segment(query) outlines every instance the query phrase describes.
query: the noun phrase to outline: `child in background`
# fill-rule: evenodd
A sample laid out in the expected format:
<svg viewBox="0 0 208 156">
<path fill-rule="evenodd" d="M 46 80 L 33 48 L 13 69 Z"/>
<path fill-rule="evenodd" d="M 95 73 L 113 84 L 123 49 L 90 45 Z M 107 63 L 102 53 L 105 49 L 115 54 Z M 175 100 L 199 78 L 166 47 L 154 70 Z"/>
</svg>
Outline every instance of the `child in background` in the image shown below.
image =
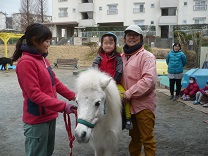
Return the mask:
<svg viewBox="0 0 208 156">
<path fill-rule="evenodd" d="M 116 50 L 117 37 L 114 33 L 110 32 L 108 32 L 101 37 L 101 46 L 99 47 L 98 54 L 94 61 L 93 62 L 92 67 L 98 68 L 101 71 L 109 74 L 116 82 L 121 96 L 123 96 L 122 92 L 123 93 L 125 92 L 124 88 L 120 85 L 120 80 L 122 75 L 123 65 L 122 61 L 121 56 Z M 126 119 L 125 128 L 128 129 L 132 129 L 131 117 L 130 110 L 130 103 L 126 103 L 125 106 Z"/>
<path fill-rule="evenodd" d="M 200 90 L 198 85 L 196 81 L 197 78 L 194 76 L 190 76 L 189 81 L 189 83 L 185 90 L 183 92 L 182 98 L 185 102 L 185 100 L 189 100 L 190 98 L 194 99 L 196 97 L 196 93 Z"/>
<path fill-rule="evenodd" d="M 201 99 L 203 95 L 204 95 L 208 96 L 208 79 L 206 82 L 206 86 L 205 84 L 204 88 L 200 89 L 201 90 L 197 92 L 196 95 L 196 100 L 192 103 L 195 105 L 200 104 Z"/>
</svg>

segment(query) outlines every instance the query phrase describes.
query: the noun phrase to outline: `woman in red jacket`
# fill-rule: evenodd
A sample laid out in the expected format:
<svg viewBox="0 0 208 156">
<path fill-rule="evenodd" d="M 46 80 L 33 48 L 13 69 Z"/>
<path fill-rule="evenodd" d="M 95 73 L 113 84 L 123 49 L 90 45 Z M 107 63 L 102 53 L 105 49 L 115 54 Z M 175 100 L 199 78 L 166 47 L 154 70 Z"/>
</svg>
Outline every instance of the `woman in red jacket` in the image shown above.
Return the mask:
<svg viewBox="0 0 208 156">
<path fill-rule="evenodd" d="M 75 93 L 62 84 L 56 76 L 51 67 L 46 57 L 48 54 L 48 48 L 50 45 L 50 41 L 52 37 L 52 34 L 48 27 L 37 23 L 28 26 L 25 33 L 18 41 L 16 45 L 16 49 L 13 55 L 13 61 L 18 61 L 16 68 L 16 72 L 19 84 L 22 90 L 22 94 L 24 99 L 23 104 L 23 115 L 22 119 L 24 123 L 25 147 L 26 156 L 49 156 L 53 154 L 55 139 L 56 118 L 58 117 L 58 112 L 62 112 L 71 113 L 76 107 L 66 103 L 66 102 L 57 99 L 57 93 L 69 100 L 75 100 Z"/>
<path fill-rule="evenodd" d="M 200 90 L 198 85 L 196 81 L 196 77 L 194 76 L 190 76 L 189 81 L 189 83 L 185 90 L 184 89 L 182 99 L 185 100 L 189 100 L 190 98 L 194 99 L 196 95 L 196 93 Z"/>
</svg>

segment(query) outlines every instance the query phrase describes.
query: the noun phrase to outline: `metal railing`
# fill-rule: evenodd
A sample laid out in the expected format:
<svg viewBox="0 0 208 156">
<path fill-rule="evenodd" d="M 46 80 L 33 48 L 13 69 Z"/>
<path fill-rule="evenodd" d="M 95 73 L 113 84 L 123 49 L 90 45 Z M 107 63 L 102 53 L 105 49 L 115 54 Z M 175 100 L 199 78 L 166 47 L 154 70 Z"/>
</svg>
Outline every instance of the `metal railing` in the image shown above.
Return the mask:
<svg viewBox="0 0 208 156">
<path fill-rule="evenodd" d="M 112 10 L 107 10 L 107 14 L 109 15 L 113 15 L 118 14 L 118 9 L 110 9 Z"/>
<path fill-rule="evenodd" d="M 133 8 L 133 13 L 144 13 L 145 12 L 145 8 Z"/>
</svg>

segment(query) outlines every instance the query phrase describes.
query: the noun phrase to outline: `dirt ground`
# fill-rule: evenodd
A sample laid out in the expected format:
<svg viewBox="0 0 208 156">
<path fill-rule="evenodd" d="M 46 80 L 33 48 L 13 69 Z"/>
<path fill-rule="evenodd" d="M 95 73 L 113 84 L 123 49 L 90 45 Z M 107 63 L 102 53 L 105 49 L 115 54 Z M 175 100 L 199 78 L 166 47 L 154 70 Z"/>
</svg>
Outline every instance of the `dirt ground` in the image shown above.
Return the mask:
<svg viewBox="0 0 208 156">
<path fill-rule="evenodd" d="M 157 149 L 157 156 L 208 156 L 208 115 L 207 117 L 208 109 L 201 106 L 195 106 L 190 102 L 183 103 L 179 101 L 176 102 L 169 100 L 168 91 L 167 89 L 162 89 L 158 86 L 157 91 L 157 108 L 156 113 L 155 134 Z M 23 124 L 21 119 L 22 113 L 22 98 L 21 91 L 17 82 L 15 71 L 11 69 L 7 71 L 0 71 L 0 146 L 0 156 L 24 156 L 24 145 Z M 90 66 L 94 55 L 89 47 L 77 46 L 51 46 L 49 50 L 49 54 L 48 58 L 51 64 L 55 62 L 57 58 L 78 58 L 79 60 L 78 65 L 80 70 L 86 66 Z M 53 156 L 65 156 L 69 155 L 69 142 L 62 115 L 61 113 L 57 119 L 56 138 L 55 150 Z M 73 90 L 75 89 L 74 84 L 76 77 L 73 73 L 72 69 L 64 68 L 66 69 L 54 69 L 57 76 L 66 86 Z M 93 156 L 93 151 L 89 144 L 79 144 L 75 141 L 73 145 L 73 156 Z M 120 139 L 119 148 L 116 156 L 128 156 L 128 144 L 130 140 L 127 130 L 123 130 Z M 8 57 L 11 57 L 14 50 L 14 46 L 8 46 Z M 0 44 L 0 57 L 4 55 L 4 47 Z M 63 97 L 59 96 L 60 99 L 66 101 Z"/>
<path fill-rule="evenodd" d="M 49 56 L 48 54 L 47 58 L 52 65 L 56 60 L 58 58 L 67 58 L 71 59 L 76 58 L 80 61 L 78 61 L 78 66 L 81 67 L 83 67 L 90 66 L 94 57 L 96 56 L 98 47 L 91 47 L 91 48 L 88 46 L 70 46 L 65 45 L 61 46 L 50 46 L 48 52 L 49 50 Z M 169 50 L 170 49 L 164 49 L 152 48 L 152 52 L 156 57 L 160 59 L 164 57 Z M 8 57 L 12 57 L 15 47 L 14 45 L 8 45 Z M 4 46 L 2 45 L 0 45 L 0 57 L 4 57 L 5 56 L 4 51 Z M 120 47 L 121 49 L 123 48 L 121 47 Z"/>
<path fill-rule="evenodd" d="M 165 90 L 158 87 L 157 96 L 157 108 L 156 113 L 155 134 L 157 149 L 157 156 L 208 156 L 208 126 L 207 124 L 208 118 L 207 114 L 203 112 L 191 107 L 191 102 L 189 102 L 190 105 L 185 104 L 178 101 L 176 102 L 169 100 L 169 97 L 165 94 Z M 7 71 L 0 71 L 0 120 L 0 156 L 24 156 L 24 145 L 23 124 L 21 120 L 22 112 L 22 97 L 20 89 L 18 85 L 16 75 L 14 70 L 11 69 Z M 56 137 L 56 142 L 53 156 L 65 156 L 69 155 L 69 142 L 65 128 L 62 114 L 60 114 L 57 120 Z M 63 83 L 71 89 L 74 90 L 74 82 L 77 76 L 73 75 L 73 70 L 67 69 L 54 69 L 57 76 Z M 73 145 L 73 156 L 93 156 L 93 151 L 89 144 L 79 144 L 75 141 Z M 120 141 L 117 156 L 128 156 L 128 144 L 130 140 L 127 130 L 123 130 L 120 136 Z M 63 97 L 59 96 L 60 99 L 66 101 Z"/>
</svg>

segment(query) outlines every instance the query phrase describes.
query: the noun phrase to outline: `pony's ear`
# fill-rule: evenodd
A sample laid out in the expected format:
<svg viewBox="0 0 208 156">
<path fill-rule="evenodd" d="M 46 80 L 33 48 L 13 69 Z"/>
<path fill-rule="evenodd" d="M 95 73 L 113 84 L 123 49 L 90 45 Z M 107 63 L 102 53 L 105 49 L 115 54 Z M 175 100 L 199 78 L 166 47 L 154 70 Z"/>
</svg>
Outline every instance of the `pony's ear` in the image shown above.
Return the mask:
<svg viewBox="0 0 208 156">
<path fill-rule="evenodd" d="M 103 90 L 107 87 L 110 82 L 112 78 L 105 78 L 101 80 L 101 87 Z"/>
</svg>

